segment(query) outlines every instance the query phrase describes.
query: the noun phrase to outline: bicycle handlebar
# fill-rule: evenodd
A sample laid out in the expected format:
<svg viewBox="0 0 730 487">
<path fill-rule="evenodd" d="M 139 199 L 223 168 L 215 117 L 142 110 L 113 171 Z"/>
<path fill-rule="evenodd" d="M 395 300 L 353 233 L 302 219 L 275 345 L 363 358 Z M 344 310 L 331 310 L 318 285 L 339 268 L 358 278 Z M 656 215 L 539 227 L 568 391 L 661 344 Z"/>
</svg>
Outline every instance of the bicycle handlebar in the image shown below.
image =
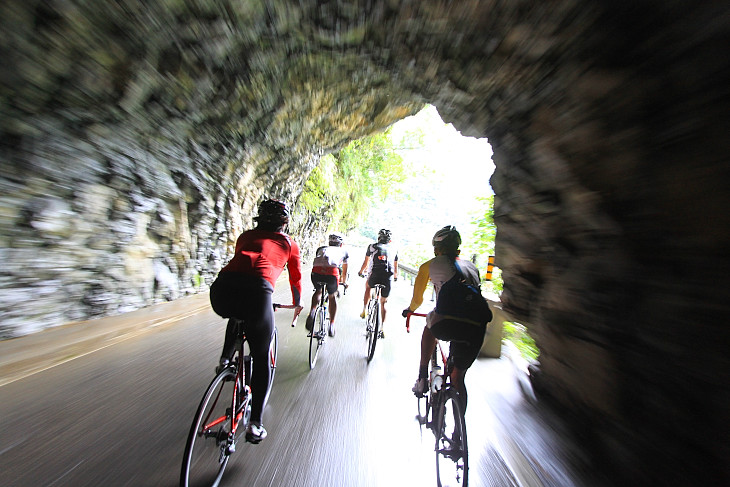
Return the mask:
<svg viewBox="0 0 730 487">
<path fill-rule="evenodd" d="M 293 305 L 294 304 L 288 305 L 276 303 L 273 303 L 273 308 L 275 312 L 278 308 L 287 309 L 295 309 L 294 317 L 290 326 L 295 328 L 297 319 L 303 308 L 304 307 Z"/>
<path fill-rule="evenodd" d="M 408 314 L 406 318 L 406 329 L 409 334 L 410 331 L 410 320 L 411 316 L 426 317 L 427 315 L 425 314 L 412 312 Z"/>
</svg>

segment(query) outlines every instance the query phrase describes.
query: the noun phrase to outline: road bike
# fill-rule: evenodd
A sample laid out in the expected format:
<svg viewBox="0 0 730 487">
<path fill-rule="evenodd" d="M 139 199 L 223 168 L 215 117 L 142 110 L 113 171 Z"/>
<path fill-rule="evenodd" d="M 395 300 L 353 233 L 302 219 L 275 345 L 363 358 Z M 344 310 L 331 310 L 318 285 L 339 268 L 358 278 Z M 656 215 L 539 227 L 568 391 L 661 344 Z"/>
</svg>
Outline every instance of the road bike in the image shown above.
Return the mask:
<svg viewBox="0 0 730 487">
<path fill-rule="evenodd" d="M 307 334 L 310 339 L 309 352 L 309 362 L 310 370 L 314 369 L 316 364 L 320 348 L 324 345 L 327 336 L 331 337 L 335 337 L 335 325 L 330 321 L 329 312 L 329 296 L 326 290 L 324 283 L 318 283 L 315 288 L 320 292 L 320 299 L 314 313 L 314 320 L 312 330 Z M 345 295 L 348 287 L 345 283 L 339 283 L 342 287 Z"/>
<path fill-rule="evenodd" d="M 365 336 L 367 341 L 367 361 L 368 363 L 372 360 L 378 338 L 383 338 L 381 308 L 380 304 L 381 298 L 381 291 L 385 286 L 381 284 L 374 284 L 371 289 L 371 295 L 367 305 L 366 328 Z"/>
<path fill-rule="evenodd" d="M 447 357 L 439 341 L 434 351 L 429 365 L 428 390 L 424 396 L 415 395 L 418 399 L 418 414 L 416 418 L 421 426 L 425 426 L 434 433 L 436 460 L 437 482 L 438 487 L 453 486 L 468 487 L 468 445 L 463 403 L 459 393 L 452 385 L 450 379 L 453 363 Z M 406 328 L 410 332 L 410 316 L 426 317 L 424 313 L 409 313 L 406 322 Z"/>
<path fill-rule="evenodd" d="M 242 331 L 242 320 L 237 320 L 237 335 L 236 352 L 230 364 L 218 372 L 208 387 L 198 407 L 188 435 L 183 460 L 180 481 L 180 487 L 207 486 L 218 486 L 231 455 L 236 449 L 236 444 L 242 432 L 246 430 L 250 419 L 252 394 L 251 387 L 252 359 L 246 336 Z M 275 372 L 278 348 L 278 332 L 275 326 L 270 347 L 268 365 L 270 372 L 269 393 Z M 294 305 L 273 304 L 274 310 L 278 308 L 295 309 Z"/>
</svg>

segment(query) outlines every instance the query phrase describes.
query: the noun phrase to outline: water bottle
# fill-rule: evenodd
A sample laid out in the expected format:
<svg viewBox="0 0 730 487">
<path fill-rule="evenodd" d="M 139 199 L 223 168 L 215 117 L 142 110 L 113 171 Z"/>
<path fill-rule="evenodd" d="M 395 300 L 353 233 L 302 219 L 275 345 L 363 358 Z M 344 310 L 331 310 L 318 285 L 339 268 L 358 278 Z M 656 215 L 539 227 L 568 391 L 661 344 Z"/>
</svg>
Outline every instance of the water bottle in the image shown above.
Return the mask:
<svg viewBox="0 0 730 487">
<path fill-rule="evenodd" d="M 431 382 L 431 392 L 435 392 L 441 389 L 442 385 L 443 379 L 441 375 L 441 367 L 437 365 L 431 369 L 430 384 Z"/>
</svg>

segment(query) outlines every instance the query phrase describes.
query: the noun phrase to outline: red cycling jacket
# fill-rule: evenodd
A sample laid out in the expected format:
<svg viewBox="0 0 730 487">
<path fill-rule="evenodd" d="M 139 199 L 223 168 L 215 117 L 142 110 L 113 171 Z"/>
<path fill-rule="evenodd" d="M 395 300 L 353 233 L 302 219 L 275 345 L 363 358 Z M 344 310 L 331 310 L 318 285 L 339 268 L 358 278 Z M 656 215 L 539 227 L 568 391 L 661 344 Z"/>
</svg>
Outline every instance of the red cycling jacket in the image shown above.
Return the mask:
<svg viewBox="0 0 730 487">
<path fill-rule="evenodd" d="M 289 279 L 294 304 L 299 306 L 301 294 L 301 266 L 300 249 L 296 242 L 284 233 L 261 230 L 249 230 L 239 236 L 236 243 L 234 256 L 229 263 L 222 268 L 220 272 L 235 272 L 262 277 L 268 281 L 273 288 L 285 265 L 288 266 Z"/>
</svg>

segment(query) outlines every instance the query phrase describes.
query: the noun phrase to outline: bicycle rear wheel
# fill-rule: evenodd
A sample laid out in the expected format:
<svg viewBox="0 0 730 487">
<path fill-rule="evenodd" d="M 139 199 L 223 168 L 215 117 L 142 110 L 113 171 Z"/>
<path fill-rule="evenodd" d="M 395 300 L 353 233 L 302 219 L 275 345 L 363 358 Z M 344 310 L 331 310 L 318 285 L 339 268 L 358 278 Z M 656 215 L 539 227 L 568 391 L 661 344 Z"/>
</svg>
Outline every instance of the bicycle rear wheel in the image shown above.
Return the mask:
<svg viewBox="0 0 730 487">
<path fill-rule="evenodd" d="M 228 462 L 231 451 L 230 447 L 229 436 L 232 426 L 231 402 L 235 383 L 240 382 L 233 367 L 228 367 L 219 373 L 212 381 L 199 405 L 188 435 L 182 466 L 180 482 L 181 487 L 214 486 L 218 485 Z"/>
<path fill-rule="evenodd" d="M 466 487 L 468 483 L 468 453 L 466 428 L 463 410 L 458 393 L 453 388 L 444 392 L 443 402 L 440 403 L 434 431 L 436 438 L 435 448 L 437 473 L 437 486 L 442 487 L 453 486 Z"/>
<path fill-rule="evenodd" d="M 368 341 L 367 360 L 368 364 L 372 360 L 381 326 L 380 307 L 377 300 L 373 300 L 369 306 L 367 321 L 367 335 Z"/>
<path fill-rule="evenodd" d="M 326 312 L 325 308 L 320 306 L 316 309 L 315 320 L 311 334 L 309 352 L 309 360 L 310 370 L 315 367 L 318 356 L 319 350 L 322 345 L 326 332 L 327 334 Z"/>
</svg>

